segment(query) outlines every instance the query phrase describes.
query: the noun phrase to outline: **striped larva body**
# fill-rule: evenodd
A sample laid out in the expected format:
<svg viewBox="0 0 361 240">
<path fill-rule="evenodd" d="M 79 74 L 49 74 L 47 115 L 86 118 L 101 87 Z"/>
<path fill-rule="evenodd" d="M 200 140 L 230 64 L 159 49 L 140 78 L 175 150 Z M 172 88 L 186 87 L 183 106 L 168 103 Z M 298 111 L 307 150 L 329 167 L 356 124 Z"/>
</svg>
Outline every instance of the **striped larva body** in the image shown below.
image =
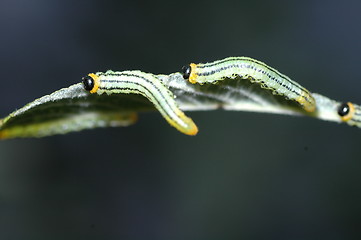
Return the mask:
<svg viewBox="0 0 361 240">
<path fill-rule="evenodd" d="M 308 112 L 314 112 L 316 108 L 315 100 L 309 91 L 296 82 L 292 80 L 288 77 L 262 62 L 248 57 L 230 57 L 225 59 L 203 64 L 201 63 L 197 64 L 191 63 L 190 65 L 183 67 L 183 77 L 193 84 L 218 83 L 216 82 L 225 79 L 230 79 L 239 78 L 248 80 L 259 84 L 262 88 L 271 90 L 273 94 L 280 95 L 297 102 Z"/>
<path fill-rule="evenodd" d="M 91 73 L 87 76 L 83 78 L 83 84 L 85 89 L 91 93 L 104 94 L 102 93 L 111 94 L 140 94 L 147 98 L 170 124 L 181 132 L 190 135 L 197 135 L 198 129 L 194 122 L 183 113 L 179 108 L 176 102 L 175 102 L 173 93 L 160 81 L 152 74 L 146 73 L 139 71 L 128 71 L 118 72 L 108 71 L 104 73 L 103 72 Z"/>
</svg>

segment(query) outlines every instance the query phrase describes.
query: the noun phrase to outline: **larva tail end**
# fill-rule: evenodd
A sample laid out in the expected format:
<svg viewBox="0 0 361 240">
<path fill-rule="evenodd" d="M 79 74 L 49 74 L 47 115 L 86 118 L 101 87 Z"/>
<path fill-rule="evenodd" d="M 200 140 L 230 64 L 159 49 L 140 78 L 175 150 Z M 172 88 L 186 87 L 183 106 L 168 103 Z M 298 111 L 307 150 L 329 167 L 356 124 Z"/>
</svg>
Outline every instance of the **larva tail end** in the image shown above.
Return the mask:
<svg viewBox="0 0 361 240">
<path fill-rule="evenodd" d="M 183 133 L 187 135 L 193 136 L 197 134 L 198 133 L 198 129 L 197 125 L 193 122 L 193 120 L 189 118 L 190 122 L 188 122 L 189 127 L 186 129 L 182 130 L 178 129 L 179 130 Z"/>
<path fill-rule="evenodd" d="M 316 109 L 316 102 L 315 100 L 311 94 L 307 92 L 302 92 L 301 96 L 299 96 L 296 100 L 303 108 L 305 111 L 310 112 L 314 112 Z"/>
<path fill-rule="evenodd" d="M 316 108 L 317 107 L 313 104 L 306 104 L 302 107 L 308 112 L 314 112 Z"/>
<path fill-rule="evenodd" d="M 187 135 L 196 135 L 198 132 L 198 128 L 191 118 L 187 117 L 182 111 L 179 111 L 177 114 L 179 118 L 181 121 L 181 123 L 175 121 L 167 117 L 166 118 L 166 119 L 170 125 L 174 127 L 179 131 Z"/>
</svg>

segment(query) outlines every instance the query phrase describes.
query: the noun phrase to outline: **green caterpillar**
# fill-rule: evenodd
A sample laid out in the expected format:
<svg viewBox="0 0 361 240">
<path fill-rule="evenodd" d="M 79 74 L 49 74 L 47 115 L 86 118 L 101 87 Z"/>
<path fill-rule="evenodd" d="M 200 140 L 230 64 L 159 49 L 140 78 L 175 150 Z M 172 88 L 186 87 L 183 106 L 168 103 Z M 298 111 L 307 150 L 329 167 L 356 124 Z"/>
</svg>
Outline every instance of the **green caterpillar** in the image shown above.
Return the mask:
<svg viewBox="0 0 361 240">
<path fill-rule="evenodd" d="M 194 122 L 181 111 L 174 99 L 174 95 L 170 92 L 168 88 L 153 75 L 148 73 L 144 73 L 140 71 L 126 71 L 118 72 L 108 71 L 104 73 L 103 72 L 91 73 L 87 76 L 83 78 L 83 84 L 85 89 L 91 93 L 104 94 L 102 93 L 111 94 L 119 93 L 132 94 L 141 94 L 154 104 L 155 107 L 169 123 L 183 133 L 189 135 L 197 135 L 198 129 Z"/>
<path fill-rule="evenodd" d="M 197 83 L 201 84 L 208 83 L 215 83 L 226 78 L 239 78 L 248 80 L 260 84 L 262 88 L 269 89 L 276 95 L 280 95 L 297 102 L 308 112 L 313 112 L 316 108 L 315 100 L 309 91 L 296 82 L 293 81 L 288 77 L 262 62 L 248 57 L 230 57 L 225 59 L 203 64 L 202 63 L 196 64 L 192 63 L 183 67 L 183 77 L 193 84 Z"/>
</svg>

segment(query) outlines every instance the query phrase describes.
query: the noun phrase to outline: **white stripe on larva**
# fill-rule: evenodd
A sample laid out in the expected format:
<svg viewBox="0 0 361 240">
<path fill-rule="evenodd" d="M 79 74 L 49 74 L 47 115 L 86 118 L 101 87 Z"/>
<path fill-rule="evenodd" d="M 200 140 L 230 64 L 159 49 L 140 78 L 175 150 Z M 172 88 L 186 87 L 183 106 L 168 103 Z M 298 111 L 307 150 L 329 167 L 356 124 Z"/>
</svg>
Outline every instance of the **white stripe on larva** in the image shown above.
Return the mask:
<svg viewBox="0 0 361 240">
<path fill-rule="evenodd" d="M 94 85 L 90 91 L 92 93 L 102 94 L 105 93 L 109 95 L 122 93 L 129 94 L 139 94 L 145 97 L 156 106 L 155 107 L 169 123 L 183 133 L 190 135 L 195 135 L 198 131 L 198 129 L 194 122 L 181 111 L 174 99 L 173 93 L 158 79 L 152 74 L 139 71 L 127 71 L 119 72 L 107 71 L 106 73 L 98 72 L 95 74 L 88 74 L 94 81 Z"/>
<path fill-rule="evenodd" d="M 316 105 L 315 101 L 310 92 L 299 84 L 280 72 L 264 63 L 254 59 L 246 57 L 232 57 L 204 64 L 191 64 L 187 67 L 183 68 L 184 74 L 184 78 L 189 80 L 192 83 L 197 83 L 201 84 L 208 83 L 216 83 L 219 81 L 227 78 L 232 79 L 238 78 L 245 79 L 258 84 L 263 88 L 271 90 L 273 94 L 283 96 L 288 99 L 298 102 L 306 111 L 311 112 L 315 111 Z"/>
</svg>

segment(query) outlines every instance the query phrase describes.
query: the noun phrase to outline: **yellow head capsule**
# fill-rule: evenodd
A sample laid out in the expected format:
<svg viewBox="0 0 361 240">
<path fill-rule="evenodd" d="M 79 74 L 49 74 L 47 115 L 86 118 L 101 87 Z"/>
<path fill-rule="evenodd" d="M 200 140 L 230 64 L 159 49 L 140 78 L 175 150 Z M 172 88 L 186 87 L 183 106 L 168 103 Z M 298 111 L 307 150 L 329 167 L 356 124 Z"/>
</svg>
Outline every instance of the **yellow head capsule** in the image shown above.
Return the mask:
<svg viewBox="0 0 361 240">
<path fill-rule="evenodd" d="M 182 68 L 183 76 L 184 79 L 188 79 L 192 84 L 194 84 L 196 83 L 197 75 L 196 71 L 197 67 L 197 65 L 193 63 L 192 63 L 187 66 L 185 66 Z"/>
<path fill-rule="evenodd" d="M 95 74 L 91 73 L 87 75 L 89 76 L 83 77 L 82 81 L 85 89 L 91 93 L 96 93 L 99 87 L 99 82 L 100 84 L 99 77 Z"/>
</svg>

